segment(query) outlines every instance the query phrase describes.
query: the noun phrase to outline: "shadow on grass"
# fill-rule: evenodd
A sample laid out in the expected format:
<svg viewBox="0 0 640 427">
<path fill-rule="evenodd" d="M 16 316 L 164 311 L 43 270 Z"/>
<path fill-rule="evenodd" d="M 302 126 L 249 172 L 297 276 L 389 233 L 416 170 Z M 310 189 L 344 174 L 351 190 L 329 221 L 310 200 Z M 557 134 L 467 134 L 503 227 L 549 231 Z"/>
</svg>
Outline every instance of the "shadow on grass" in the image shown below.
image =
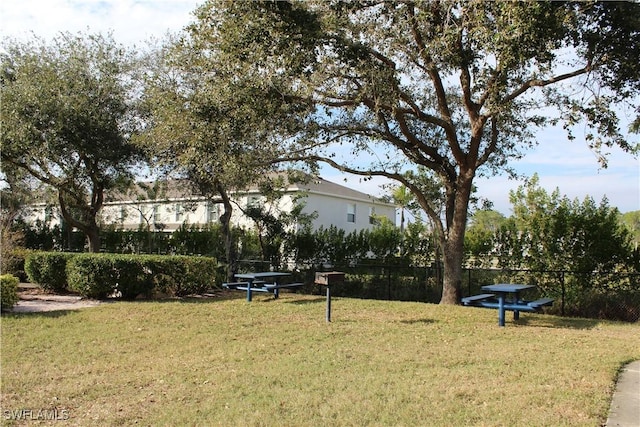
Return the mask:
<svg viewBox="0 0 640 427">
<path fill-rule="evenodd" d="M 426 318 L 421 318 L 421 319 L 401 320 L 400 323 L 407 324 L 432 324 L 437 322 L 437 320 Z"/>
<path fill-rule="evenodd" d="M 598 319 L 575 318 L 551 316 L 539 316 L 535 318 L 520 318 L 516 323 L 520 325 L 548 328 L 561 328 L 568 329 L 589 330 L 597 327 L 602 322 Z"/>
<path fill-rule="evenodd" d="M 192 304 L 208 304 L 231 300 L 235 300 L 246 299 L 246 294 L 242 294 L 238 292 L 227 292 L 221 291 L 214 294 L 209 294 L 205 296 L 191 296 L 167 298 L 147 299 L 137 299 L 132 302 L 143 302 L 158 303 L 168 302 Z"/>
<path fill-rule="evenodd" d="M 286 301 L 287 304 L 300 305 L 313 304 L 326 302 L 326 297 L 317 297 L 319 298 L 294 300 Z"/>
<path fill-rule="evenodd" d="M 59 318 L 75 313 L 79 311 L 78 309 L 63 309 L 59 310 L 39 311 L 29 311 L 7 312 L 3 312 L 2 315 L 3 318 L 16 318 L 31 317 L 54 318 Z"/>
</svg>

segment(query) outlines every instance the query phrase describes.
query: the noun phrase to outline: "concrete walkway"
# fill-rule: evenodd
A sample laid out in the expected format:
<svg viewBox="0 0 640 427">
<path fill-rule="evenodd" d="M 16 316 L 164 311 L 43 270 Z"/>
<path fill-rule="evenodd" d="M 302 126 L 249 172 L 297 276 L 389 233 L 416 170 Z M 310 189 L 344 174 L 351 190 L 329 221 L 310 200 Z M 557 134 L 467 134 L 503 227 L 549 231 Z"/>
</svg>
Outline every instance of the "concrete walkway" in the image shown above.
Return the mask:
<svg viewBox="0 0 640 427">
<path fill-rule="evenodd" d="M 18 303 L 9 311 L 16 313 L 26 313 L 45 312 L 67 310 L 76 310 L 78 309 L 98 306 L 104 302 L 100 301 L 87 299 L 78 296 L 44 295 L 21 295 Z"/>
<path fill-rule="evenodd" d="M 605 425 L 607 427 L 640 427 L 640 361 L 635 361 L 625 366 L 619 375 L 610 410 L 609 416 Z"/>
</svg>

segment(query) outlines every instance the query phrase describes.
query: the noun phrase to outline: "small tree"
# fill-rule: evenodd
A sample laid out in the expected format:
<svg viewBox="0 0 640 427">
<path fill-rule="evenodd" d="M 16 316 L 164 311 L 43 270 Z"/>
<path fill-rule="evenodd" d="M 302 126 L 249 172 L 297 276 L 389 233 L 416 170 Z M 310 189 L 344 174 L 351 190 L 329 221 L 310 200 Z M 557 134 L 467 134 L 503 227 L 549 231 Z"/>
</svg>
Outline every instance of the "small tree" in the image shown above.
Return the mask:
<svg viewBox="0 0 640 427">
<path fill-rule="evenodd" d="M 488 209 L 484 209 L 474 212 L 471 218 L 471 222 L 465 236 L 465 250 L 470 257 L 471 264 L 480 266 L 484 265 L 489 267 L 493 265 L 493 261 L 491 256 L 494 252 L 494 248 L 495 238 L 501 226 L 507 220 L 502 214 L 496 211 Z"/>
<path fill-rule="evenodd" d="M 225 242 L 228 268 L 227 279 L 232 280 L 237 268 L 237 249 L 233 240 L 231 221 L 234 208 L 232 194 L 247 190 L 252 184 L 259 183 L 275 169 L 274 161 L 282 150 L 272 141 L 290 128 L 300 126 L 297 117 L 290 114 L 294 108 L 287 105 L 279 92 L 262 81 L 247 78 L 231 64 L 227 65 L 219 44 L 219 28 L 199 19 L 177 38 L 169 39 L 163 48 L 154 52 L 149 58 L 145 100 L 148 128 L 141 141 L 156 165 L 191 182 L 206 199 L 220 201 L 225 210 L 219 217 Z"/>
<path fill-rule="evenodd" d="M 291 201 L 292 205 L 290 211 L 285 211 L 280 204 L 282 199 L 287 182 L 282 174 L 262 181 L 259 186 L 260 194 L 260 202 L 250 204 L 245 207 L 240 207 L 241 211 L 253 221 L 255 229 L 259 242 L 263 261 L 269 261 L 273 268 L 279 268 L 283 260 L 283 256 L 287 256 L 287 249 L 293 247 L 289 240 L 295 239 L 295 235 L 298 230 L 310 229 L 312 219 L 318 214 L 303 214 L 304 204 L 303 199 L 305 195 L 295 195 Z"/>
<path fill-rule="evenodd" d="M 368 238 L 370 250 L 375 258 L 383 262 L 387 262 L 391 259 L 400 255 L 400 250 L 403 238 L 403 231 L 399 230 L 388 218 L 385 217 L 376 219 L 377 222 L 373 229 L 368 231 L 366 234 Z"/>
</svg>

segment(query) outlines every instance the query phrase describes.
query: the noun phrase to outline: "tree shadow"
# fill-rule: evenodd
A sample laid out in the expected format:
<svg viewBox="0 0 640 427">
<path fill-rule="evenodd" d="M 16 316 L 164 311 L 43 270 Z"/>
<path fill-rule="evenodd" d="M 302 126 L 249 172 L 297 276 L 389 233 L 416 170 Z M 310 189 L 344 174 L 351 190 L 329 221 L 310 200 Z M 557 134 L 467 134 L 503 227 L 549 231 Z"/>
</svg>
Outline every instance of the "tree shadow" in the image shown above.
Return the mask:
<svg viewBox="0 0 640 427">
<path fill-rule="evenodd" d="M 412 325 L 413 324 L 430 324 L 437 323 L 437 320 L 426 318 L 421 318 L 421 319 L 401 320 L 400 323 Z"/>
<path fill-rule="evenodd" d="M 321 303 L 326 302 L 326 297 L 318 297 L 320 298 L 306 299 L 294 300 L 286 301 L 287 304 L 299 305 L 303 305 Z"/>
<path fill-rule="evenodd" d="M 547 328 L 569 329 L 588 330 L 596 328 L 601 322 L 601 320 L 597 319 L 575 318 L 541 315 L 543 316 L 531 317 L 521 317 L 516 323 L 520 325 Z"/>
<path fill-rule="evenodd" d="M 81 311 L 78 309 L 61 309 L 57 310 L 37 311 L 18 311 L 2 312 L 2 318 L 18 318 L 31 317 L 54 318 L 59 318 Z"/>
</svg>

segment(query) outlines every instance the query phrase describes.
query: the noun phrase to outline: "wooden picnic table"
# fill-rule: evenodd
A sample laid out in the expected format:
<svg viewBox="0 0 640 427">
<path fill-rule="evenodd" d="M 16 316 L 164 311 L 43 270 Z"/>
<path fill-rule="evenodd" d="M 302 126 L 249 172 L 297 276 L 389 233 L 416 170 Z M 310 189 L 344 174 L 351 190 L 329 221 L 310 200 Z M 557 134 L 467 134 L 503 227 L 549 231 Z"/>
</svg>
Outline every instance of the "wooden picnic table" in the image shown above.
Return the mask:
<svg viewBox="0 0 640 427">
<path fill-rule="evenodd" d="M 463 305 L 497 309 L 498 311 L 498 322 L 501 327 L 505 327 L 505 311 L 509 310 L 514 312 L 514 320 L 518 320 L 520 311 L 531 312 L 541 310 L 543 306 L 547 306 L 553 304 L 553 299 L 549 298 L 543 298 L 533 301 L 526 301 L 520 297 L 520 293 L 527 290 L 535 289 L 535 285 L 517 284 L 495 284 L 482 286 L 482 290 L 491 293 L 481 294 L 462 298 Z"/>
</svg>

